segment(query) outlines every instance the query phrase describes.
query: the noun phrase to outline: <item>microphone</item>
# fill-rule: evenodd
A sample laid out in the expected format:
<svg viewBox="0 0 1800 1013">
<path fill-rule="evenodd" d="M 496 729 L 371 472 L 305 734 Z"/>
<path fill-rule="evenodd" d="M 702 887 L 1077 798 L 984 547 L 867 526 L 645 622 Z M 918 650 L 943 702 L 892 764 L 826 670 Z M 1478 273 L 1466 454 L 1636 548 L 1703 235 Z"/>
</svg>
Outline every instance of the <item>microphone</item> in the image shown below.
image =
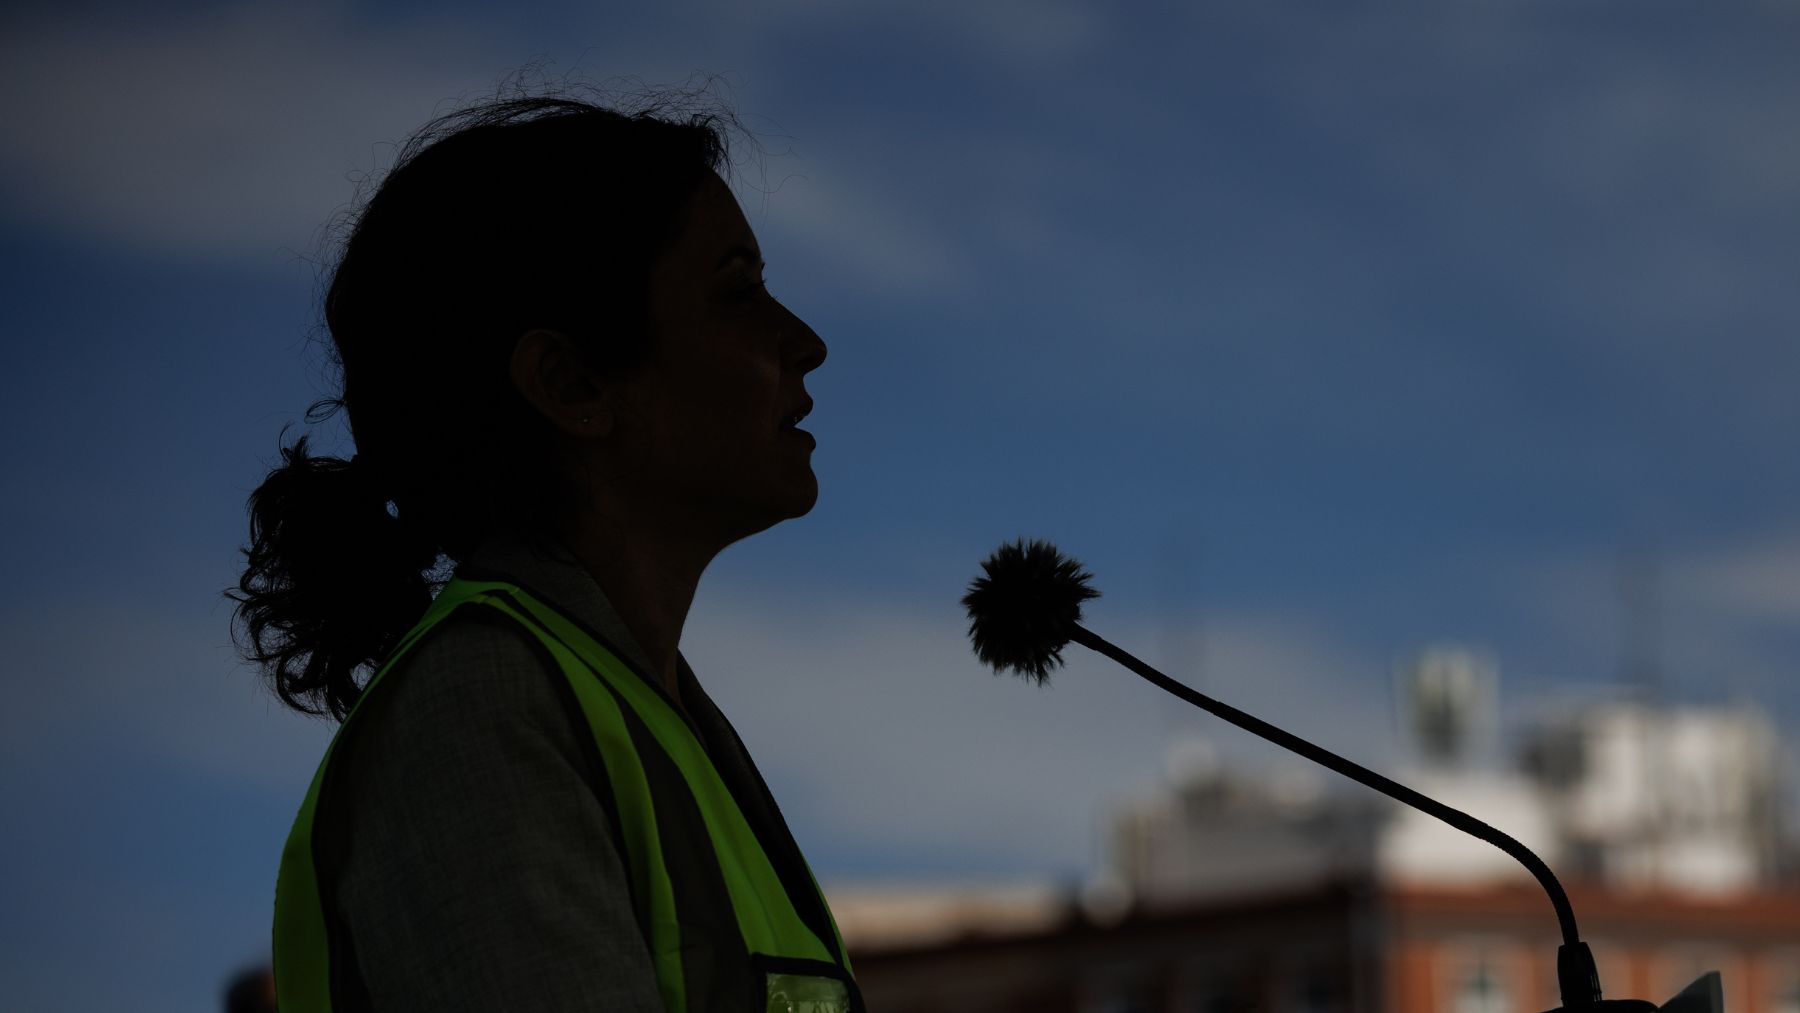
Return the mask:
<svg viewBox="0 0 1800 1013">
<path fill-rule="evenodd" d="M 1581 941 L 1568 895 L 1545 863 L 1519 841 L 1481 821 L 1258 718 L 1179 683 L 1080 625 L 1083 603 L 1100 596 L 1089 584 L 1093 576 L 1045 541 L 1021 539 L 1002 546 L 982 563 L 983 575 L 974 578 L 962 600 L 970 621 L 969 636 L 978 659 L 999 673 L 1009 670 L 1041 686 L 1063 662 L 1062 650 L 1070 641 L 1106 656 L 1160 688 L 1243 729 L 1425 813 L 1497 847 L 1525 866 L 1548 893 L 1563 935 L 1556 962 L 1561 1008 L 1549 1013 L 1654 1013 L 1659 1007 L 1643 1000 L 1604 1000 L 1595 962 L 1587 944 Z M 1670 1004 L 1668 1010 L 1705 1007 Z M 1722 999 L 1710 1008 L 1722 1009 Z"/>
</svg>

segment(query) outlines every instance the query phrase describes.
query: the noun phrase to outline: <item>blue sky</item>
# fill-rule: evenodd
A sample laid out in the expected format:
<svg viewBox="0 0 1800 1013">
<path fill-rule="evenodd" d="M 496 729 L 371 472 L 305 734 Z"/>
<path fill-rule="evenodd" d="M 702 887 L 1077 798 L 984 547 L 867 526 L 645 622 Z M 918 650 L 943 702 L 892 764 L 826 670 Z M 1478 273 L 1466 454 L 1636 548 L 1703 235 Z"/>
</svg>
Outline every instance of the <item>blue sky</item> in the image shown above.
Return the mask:
<svg viewBox="0 0 1800 1013">
<path fill-rule="evenodd" d="M 17 818 L 0 840 L 0 979 L 24 1009 L 203 1009 L 229 968 L 263 951 L 278 848 L 326 730 L 277 710 L 231 657 L 221 590 L 235 579 L 246 497 L 327 377 L 311 336 L 323 227 L 414 126 L 518 71 L 674 85 L 706 72 L 762 138 L 737 180 L 777 293 L 831 344 L 830 361 L 810 379 L 822 496 L 815 513 L 727 551 L 702 584 L 683 648 L 755 750 L 823 880 L 1074 877 L 1090 866 L 1108 799 L 1154 781 L 1169 741 L 1194 731 L 1242 744 L 1105 667 L 1079 660 L 1046 691 L 994 681 L 967 654 L 956 600 L 983 554 L 1020 533 L 1053 538 L 1099 575 L 1093 626 L 1234 702 L 1360 757 L 1392 759 L 1389 683 L 1396 660 L 1432 641 L 1463 641 L 1493 652 L 1513 720 L 1605 691 L 1620 659 L 1619 560 L 1655 559 L 1660 663 L 1676 700 L 1760 702 L 1790 735 L 1800 720 L 1799 344 L 1800 192 L 1800 5 L 1512 2 L 1332 4 L 784 3 L 553 5 L 247 4 L 145 9 L 15 3 L 0 20 L 0 420 L 14 437 L 1 473 L 7 706 L 0 716 L 0 800 Z"/>
</svg>

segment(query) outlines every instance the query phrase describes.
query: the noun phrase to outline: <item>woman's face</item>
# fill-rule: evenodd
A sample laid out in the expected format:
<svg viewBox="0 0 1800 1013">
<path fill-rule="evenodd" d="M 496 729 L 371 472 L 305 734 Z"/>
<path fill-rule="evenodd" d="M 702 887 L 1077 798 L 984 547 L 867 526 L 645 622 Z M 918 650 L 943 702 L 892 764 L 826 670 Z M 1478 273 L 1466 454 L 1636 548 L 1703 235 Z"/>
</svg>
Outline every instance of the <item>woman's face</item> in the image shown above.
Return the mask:
<svg viewBox="0 0 1800 1013">
<path fill-rule="evenodd" d="M 653 270 L 651 282 L 651 349 L 641 368 L 621 382 L 622 428 L 634 446 L 635 476 L 629 477 L 660 518 L 725 544 L 809 511 L 817 498 L 817 481 L 810 465 L 814 437 L 793 423 L 812 407 L 802 379 L 825 359 L 826 347 L 820 338 L 763 287 L 763 265 L 757 241 L 728 186 L 710 173 L 688 203 L 678 236 Z"/>
</svg>

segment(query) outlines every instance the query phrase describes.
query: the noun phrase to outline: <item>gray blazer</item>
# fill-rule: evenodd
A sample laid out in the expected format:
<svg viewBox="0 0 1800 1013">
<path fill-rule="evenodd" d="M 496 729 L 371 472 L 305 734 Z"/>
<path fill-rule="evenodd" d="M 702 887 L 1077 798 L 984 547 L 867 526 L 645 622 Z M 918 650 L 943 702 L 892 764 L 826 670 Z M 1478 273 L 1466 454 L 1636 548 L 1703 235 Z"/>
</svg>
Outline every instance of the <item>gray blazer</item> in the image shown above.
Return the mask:
<svg viewBox="0 0 1800 1013">
<path fill-rule="evenodd" d="M 599 1011 L 661 1013 L 654 969 L 633 913 L 618 839 L 602 804 L 604 772 L 593 768 L 586 724 L 569 709 L 524 632 L 501 623 L 483 622 L 472 608 L 441 624 L 387 675 L 334 760 L 329 790 L 317 815 L 321 886 L 345 930 L 334 944 L 334 974 L 353 1005 L 379 1011 Z M 503 537 L 483 544 L 458 572 L 502 573 L 588 626 L 640 672 L 651 671 L 645 657 L 592 577 L 566 550 Z M 681 698 L 704 745 L 758 832 L 792 840 L 741 743 L 681 660 Z M 736 931 L 730 912 L 721 912 L 720 931 Z"/>
</svg>

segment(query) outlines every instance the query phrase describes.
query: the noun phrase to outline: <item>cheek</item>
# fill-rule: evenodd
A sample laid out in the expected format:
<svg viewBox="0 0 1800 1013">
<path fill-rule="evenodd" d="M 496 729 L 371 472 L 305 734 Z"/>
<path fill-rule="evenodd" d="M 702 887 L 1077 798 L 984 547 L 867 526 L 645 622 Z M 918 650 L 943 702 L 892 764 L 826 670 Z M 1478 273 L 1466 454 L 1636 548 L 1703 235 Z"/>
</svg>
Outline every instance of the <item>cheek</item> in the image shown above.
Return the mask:
<svg viewBox="0 0 1800 1013">
<path fill-rule="evenodd" d="M 727 445 L 738 446 L 759 441 L 774 434 L 778 421 L 778 375 L 756 363 L 739 360 L 732 362 L 717 362 L 687 388 L 682 407 L 683 427 L 696 440 L 722 450 Z"/>
<path fill-rule="evenodd" d="M 718 354 L 708 360 L 704 383 L 708 398 L 722 410 L 741 413 L 746 421 L 764 421 L 771 427 L 776 423 L 781 392 L 781 368 L 779 360 L 769 352 L 770 343 L 761 339 L 761 334 L 739 332 L 722 334 Z"/>
<path fill-rule="evenodd" d="M 722 445 L 743 447 L 777 435 L 784 390 L 778 342 L 764 319 L 701 317 L 681 321 L 685 326 L 664 332 L 666 357 L 662 388 L 668 399 L 670 435 L 702 458 L 716 461 Z"/>
</svg>

